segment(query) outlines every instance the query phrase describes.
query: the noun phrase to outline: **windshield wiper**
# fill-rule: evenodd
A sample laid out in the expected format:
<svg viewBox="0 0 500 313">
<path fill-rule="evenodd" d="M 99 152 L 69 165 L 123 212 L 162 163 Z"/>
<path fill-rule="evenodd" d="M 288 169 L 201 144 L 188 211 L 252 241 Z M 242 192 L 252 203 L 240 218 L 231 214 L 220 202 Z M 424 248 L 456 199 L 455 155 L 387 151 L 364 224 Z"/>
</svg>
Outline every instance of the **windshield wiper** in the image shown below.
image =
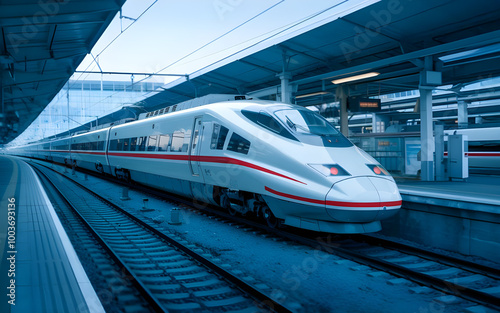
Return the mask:
<svg viewBox="0 0 500 313">
<path fill-rule="evenodd" d="M 288 126 L 296 131 L 297 129 L 298 128 L 299 128 L 309 133 L 313 133 L 310 130 L 303 126 L 298 124 L 296 124 L 293 122 L 291 120 L 287 115 L 285 115 L 287 123 Z"/>
</svg>

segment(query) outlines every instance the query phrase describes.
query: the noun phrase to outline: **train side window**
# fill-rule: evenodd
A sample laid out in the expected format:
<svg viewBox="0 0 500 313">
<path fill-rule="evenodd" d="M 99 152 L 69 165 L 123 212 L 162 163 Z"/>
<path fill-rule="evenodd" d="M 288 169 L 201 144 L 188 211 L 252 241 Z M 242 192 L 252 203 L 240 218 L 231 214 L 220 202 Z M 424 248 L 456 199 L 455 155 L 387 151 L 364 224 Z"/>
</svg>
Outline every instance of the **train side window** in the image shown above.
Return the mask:
<svg viewBox="0 0 500 313">
<path fill-rule="evenodd" d="M 210 148 L 213 149 L 217 148 L 216 147 L 217 142 L 220 130 L 220 125 L 216 123 L 213 124 L 213 129 L 212 133 L 211 142 Z"/>
<path fill-rule="evenodd" d="M 138 138 L 136 137 L 134 137 L 130 139 L 130 151 L 136 151 L 137 146 L 137 142 Z"/>
<path fill-rule="evenodd" d="M 149 136 L 149 138 L 147 146 L 147 151 L 156 151 L 157 140 L 157 136 L 155 135 L 153 136 Z"/>
<path fill-rule="evenodd" d="M 125 138 L 127 139 L 123 139 L 123 151 L 130 151 L 130 138 Z"/>
<path fill-rule="evenodd" d="M 97 150 L 101 151 L 104 150 L 104 141 L 98 141 Z"/>
<path fill-rule="evenodd" d="M 225 127 L 220 125 L 220 124 L 215 123 L 214 126 L 212 134 L 211 143 L 211 149 L 215 149 L 222 150 L 229 130 Z"/>
<path fill-rule="evenodd" d="M 190 129 L 188 129 L 185 134 L 183 143 L 182 148 L 182 152 L 187 152 L 189 148 L 189 146 L 191 139 L 191 133 L 192 133 Z"/>
<path fill-rule="evenodd" d="M 159 139 L 158 150 L 159 151 L 167 151 L 170 141 L 171 136 L 168 134 L 166 135 L 161 135 Z"/>
<path fill-rule="evenodd" d="M 138 145 L 137 151 L 145 151 L 146 149 L 146 143 L 147 137 L 145 136 L 141 137 L 138 137 L 138 141 L 137 145 Z"/>
<path fill-rule="evenodd" d="M 125 140 L 121 139 L 117 139 L 117 143 L 116 150 L 118 151 L 122 151 L 123 149 L 123 141 Z"/>
<path fill-rule="evenodd" d="M 469 151 L 474 152 L 479 151 L 492 152 L 496 152 L 500 151 L 500 141 L 469 141 L 468 144 Z"/>
<path fill-rule="evenodd" d="M 109 151 L 116 151 L 117 149 L 117 142 L 118 140 L 116 139 L 114 139 L 110 141 L 109 147 Z"/>
<path fill-rule="evenodd" d="M 250 141 L 242 137 L 236 133 L 233 133 L 230 139 L 228 144 L 227 149 L 228 150 L 244 154 L 248 154 L 248 153 L 250 146 Z"/>
<path fill-rule="evenodd" d="M 171 146 L 171 151 L 176 152 L 181 152 L 184 140 L 184 132 L 179 131 L 175 131 L 173 134 Z"/>
<path fill-rule="evenodd" d="M 217 145 L 216 149 L 221 150 L 223 149 L 226 138 L 229 131 L 229 129 L 223 126 L 221 126 L 221 131 L 220 129 L 219 137 L 217 141 Z"/>
</svg>

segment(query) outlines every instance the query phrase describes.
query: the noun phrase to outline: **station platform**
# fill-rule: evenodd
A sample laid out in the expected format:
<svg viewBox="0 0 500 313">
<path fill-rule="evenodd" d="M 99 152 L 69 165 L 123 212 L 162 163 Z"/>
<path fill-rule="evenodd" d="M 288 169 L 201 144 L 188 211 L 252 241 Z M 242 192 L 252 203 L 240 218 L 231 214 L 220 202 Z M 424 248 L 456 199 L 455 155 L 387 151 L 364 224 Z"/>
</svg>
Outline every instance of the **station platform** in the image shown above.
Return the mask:
<svg viewBox="0 0 500 313">
<path fill-rule="evenodd" d="M 397 215 L 383 222 L 382 234 L 409 240 L 429 246 L 472 256 L 479 256 L 496 262 L 500 262 L 500 176 L 479 175 L 470 177 L 465 181 L 435 182 L 429 182 L 396 179 L 403 201 L 403 207 Z"/>
<path fill-rule="evenodd" d="M 2 215 L 0 219 L 0 255 L 1 259 L 0 274 L 1 290 L 7 290 L 7 296 L 3 296 L 0 305 L 0 312 L 105 312 L 81 264 L 71 243 L 58 218 L 54 209 L 34 172 L 28 164 L 15 158 L 0 156 L 0 203 Z M 10 213 L 11 219 L 15 224 L 8 225 L 8 214 L 15 210 L 15 215 Z M 15 227 L 15 232 L 7 227 Z"/>
<path fill-rule="evenodd" d="M 398 182 L 398 187 L 402 196 L 408 201 L 415 202 L 423 202 L 438 205 L 468 209 L 490 211 L 488 210 L 498 211 L 500 208 L 500 177 L 483 175 L 485 176 L 473 176 L 464 181 L 436 182 L 408 181 Z"/>
</svg>

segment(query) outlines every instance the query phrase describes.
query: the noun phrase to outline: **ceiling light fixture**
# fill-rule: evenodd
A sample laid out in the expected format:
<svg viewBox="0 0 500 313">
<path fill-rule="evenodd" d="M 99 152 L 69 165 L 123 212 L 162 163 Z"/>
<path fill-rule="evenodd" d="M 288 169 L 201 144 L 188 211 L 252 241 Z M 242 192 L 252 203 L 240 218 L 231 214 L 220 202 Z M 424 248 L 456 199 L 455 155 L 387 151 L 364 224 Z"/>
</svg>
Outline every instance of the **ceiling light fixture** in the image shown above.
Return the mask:
<svg viewBox="0 0 500 313">
<path fill-rule="evenodd" d="M 301 95 L 294 97 L 297 99 L 308 97 L 320 95 L 324 95 L 329 94 L 329 92 L 323 91 L 319 92 L 317 92 Z"/>
<path fill-rule="evenodd" d="M 332 81 L 333 84 L 342 84 L 342 83 L 354 81 L 363 79 L 368 78 L 374 77 L 379 75 L 381 73 L 375 72 L 369 72 L 371 73 L 367 73 L 353 76 L 335 80 Z"/>
</svg>

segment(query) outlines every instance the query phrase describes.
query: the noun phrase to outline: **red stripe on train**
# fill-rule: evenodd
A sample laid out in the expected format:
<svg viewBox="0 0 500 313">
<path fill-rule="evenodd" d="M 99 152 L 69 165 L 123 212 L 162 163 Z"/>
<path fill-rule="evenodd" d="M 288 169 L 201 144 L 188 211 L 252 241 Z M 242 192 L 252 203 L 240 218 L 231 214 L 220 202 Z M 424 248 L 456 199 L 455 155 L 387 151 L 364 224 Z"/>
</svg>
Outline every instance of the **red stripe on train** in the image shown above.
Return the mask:
<svg viewBox="0 0 500 313">
<path fill-rule="evenodd" d="M 207 156 L 200 156 L 178 155 L 153 154 L 143 153 L 116 153 L 107 153 L 111 156 L 133 157 L 140 158 L 162 159 L 169 160 L 192 161 L 196 161 L 210 163 L 231 164 L 238 165 L 254 169 L 263 172 L 287 179 L 306 185 L 308 185 L 305 183 L 285 175 L 257 165 L 244 161 L 237 159 L 227 157 Z"/>
<path fill-rule="evenodd" d="M 293 195 L 277 191 L 270 188 L 266 186 L 265 190 L 279 196 L 295 200 L 317 204 L 321 204 L 330 206 L 353 207 L 368 207 L 372 208 L 379 207 L 384 207 L 401 206 L 402 202 L 401 200 L 397 201 L 381 202 L 349 202 L 325 200 L 320 200 L 303 197 Z"/>
</svg>

